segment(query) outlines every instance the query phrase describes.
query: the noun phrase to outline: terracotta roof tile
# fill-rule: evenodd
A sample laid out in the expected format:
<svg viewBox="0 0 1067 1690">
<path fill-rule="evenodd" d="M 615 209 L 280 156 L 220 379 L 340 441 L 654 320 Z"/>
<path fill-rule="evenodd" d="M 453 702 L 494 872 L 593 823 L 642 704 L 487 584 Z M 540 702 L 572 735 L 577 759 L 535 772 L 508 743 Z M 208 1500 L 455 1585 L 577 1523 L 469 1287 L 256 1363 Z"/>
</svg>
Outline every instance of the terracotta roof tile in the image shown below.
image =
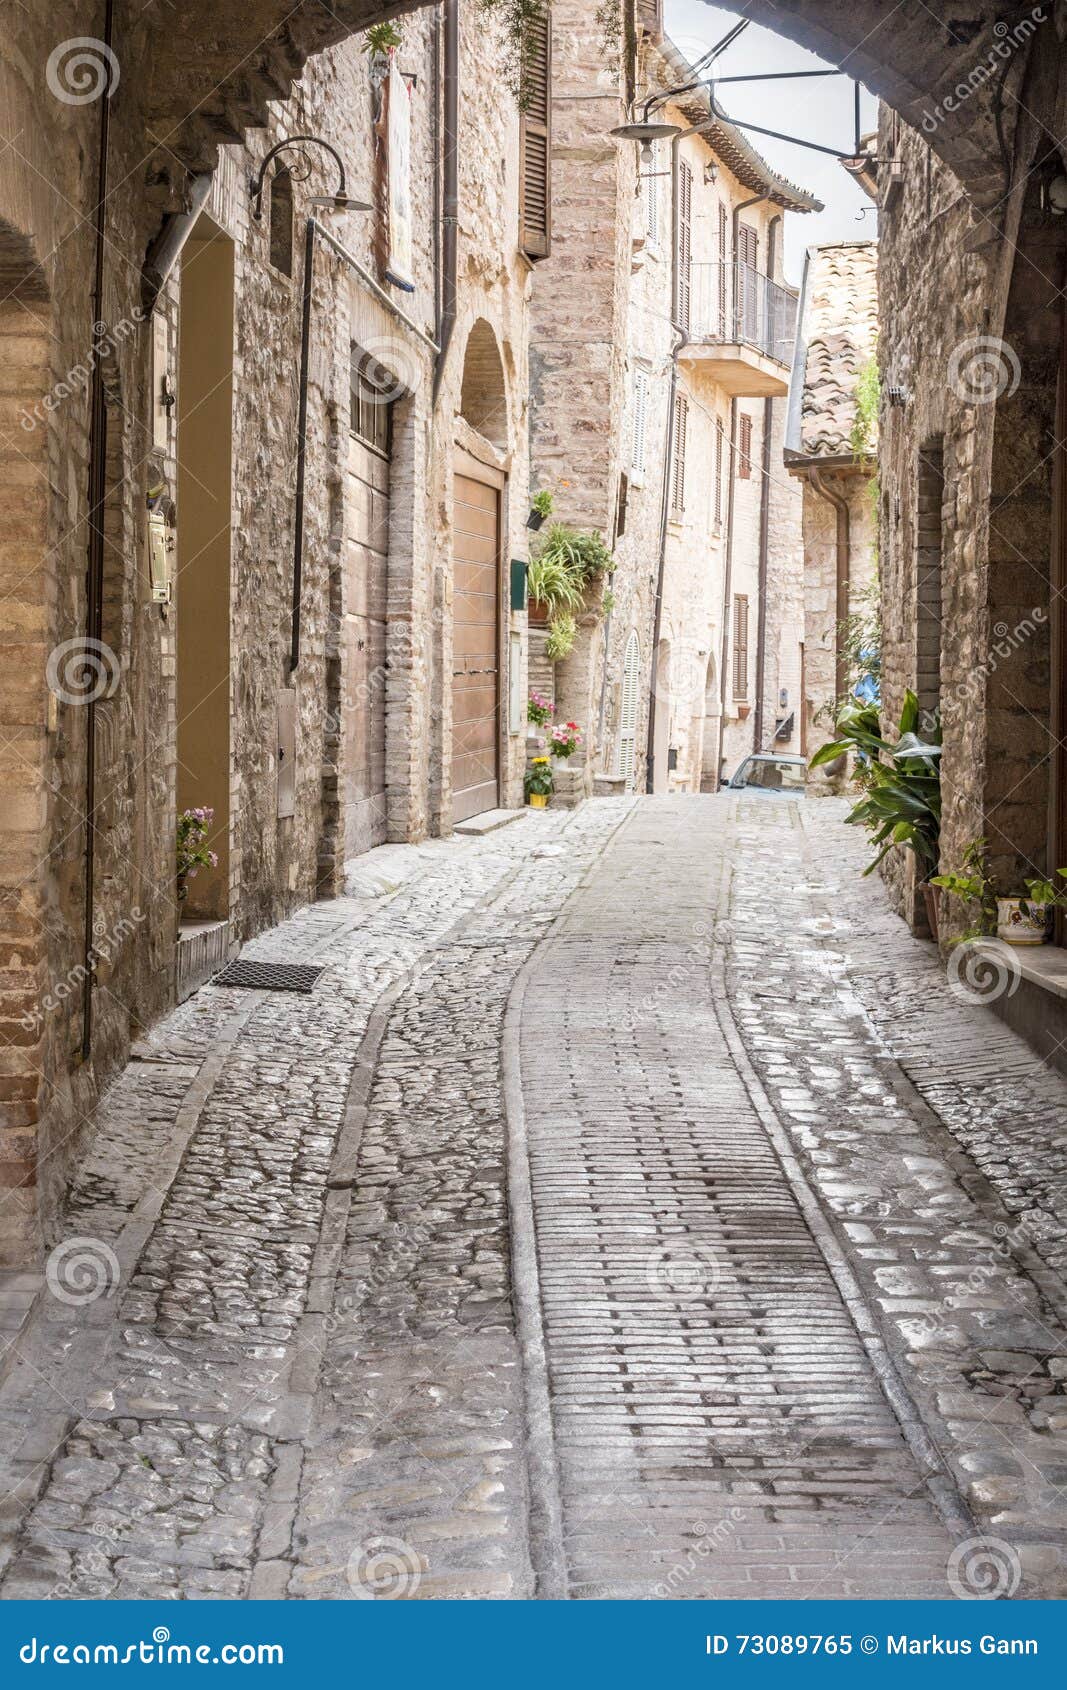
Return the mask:
<svg viewBox="0 0 1067 1690">
<path fill-rule="evenodd" d="M 875 350 L 878 322 L 877 275 L 877 244 L 872 241 L 819 246 L 809 250 L 804 289 L 804 313 L 800 328 L 800 341 L 805 349 L 799 439 L 792 444 L 800 456 L 825 457 L 846 455 L 852 451 L 851 437 L 857 414 L 857 388 L 861 373 Z"/>
</svg>

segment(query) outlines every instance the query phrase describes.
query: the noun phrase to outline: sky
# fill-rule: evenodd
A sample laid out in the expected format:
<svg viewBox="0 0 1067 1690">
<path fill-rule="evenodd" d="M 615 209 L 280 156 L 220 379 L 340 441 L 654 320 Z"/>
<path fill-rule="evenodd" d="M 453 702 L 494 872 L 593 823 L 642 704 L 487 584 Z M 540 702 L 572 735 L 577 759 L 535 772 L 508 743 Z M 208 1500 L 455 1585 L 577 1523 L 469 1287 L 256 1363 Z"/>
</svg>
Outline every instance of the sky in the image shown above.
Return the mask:
<svg viewBox="0 0 1067 1690">
<path fill-rule="evenodd" d="M 875 238 L 877 220 L 874 205 L 834 158 L 788 143 L 749 133 L 747 138 L 779 173 L 813 193 L 825 206 L 823 213 L 795 214 L 786 217 L 784 260 L 788 280 L 800 283 L 805 247 L 816 243 Z M 728 86 L 719 88 L 718 102 L 731 118 L 805 137 L 848 153 L 853 148 L 853 83 L 846 77 Z M 719 76 L 817 69 L 825 62 L 781 35 L 751 23 L 717 62 Z M 663 0 L 666 32 L 691 62 L 722 38 L 742 14 L 698 0 Z M 860 112 L 863 133 L 876 127 L 877 101 L 864 90 Z"/>
</svg>

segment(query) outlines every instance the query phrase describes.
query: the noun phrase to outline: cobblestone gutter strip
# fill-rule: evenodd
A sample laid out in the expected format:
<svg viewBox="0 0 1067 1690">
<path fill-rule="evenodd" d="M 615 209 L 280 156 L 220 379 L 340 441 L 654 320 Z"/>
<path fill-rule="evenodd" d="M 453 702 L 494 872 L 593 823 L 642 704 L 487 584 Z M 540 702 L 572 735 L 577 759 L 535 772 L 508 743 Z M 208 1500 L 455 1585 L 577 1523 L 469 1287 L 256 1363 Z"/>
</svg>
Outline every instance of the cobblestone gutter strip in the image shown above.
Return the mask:
<svg viewBox="0 0 1067 1690">
<path fill-rule="evenodd" d="M 878 883 L 851 881 L 853 837 L 836 806 L 731 802 L 716 822 L 736 840 L 730 920 L 723 932 L 731 1010 L 747 1053 L 877 1316 L 886 1344 L 969 1509 L 1000 1546 L 1004 1594 L 1059 1596 L 1067 1589 L 1067 1336 L 1059 1314 L 1058 1279 L 1032 1253 L 1029 1236 L 1006 1206 L 993 1158 L 978 1168 L 935 1105 L 943 1084 L 920 1095 L 893 1048 L 909 1039 L 908 1017 L 933 1012 L 940 1017 L 939 1083 L 955 1063 L 959 1088 L 970 1086 L 970 1131 L 988 1146 L 1012 1135 L 1012 1117 L 1002 1094 L 994 1096 L 983 1128 L 982 1073 L 973 1060 L 969 1019 L 989 1012 L 956 1004 L 952 1015 L 926 1001 L 867 1010 L 873 964 L 880 982 L 913 965 L 914 939 L 886 910 Z M 1023 1119 L 1010 1147 L 1018 1170 L 1027 1142 L 1034 1183 L 1042 1181 L 1041 1143 L 1022 1097 Z M 989 1041 L 1014 1037 L 990 1019 Z M 1051 1074 L 1048 1079 L 1063 1105 L 1063 1081 Z M 889 1019 L 894 1043 L 881 1035 Z"/>
</svg>

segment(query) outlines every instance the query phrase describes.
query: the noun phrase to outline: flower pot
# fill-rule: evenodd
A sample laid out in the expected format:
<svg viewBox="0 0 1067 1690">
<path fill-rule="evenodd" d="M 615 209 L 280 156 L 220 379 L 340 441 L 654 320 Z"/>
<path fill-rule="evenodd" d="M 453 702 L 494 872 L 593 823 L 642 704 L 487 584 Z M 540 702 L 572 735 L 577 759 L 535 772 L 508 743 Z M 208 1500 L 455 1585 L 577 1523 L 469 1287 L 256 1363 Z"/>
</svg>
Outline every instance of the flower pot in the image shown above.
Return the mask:
<svg viewBox="0 0 1067 1690">
<path fill-rule="evenodd" d="M 550 617 L 550 608 L 548 604 L 531 597 L 527 602 L 528 625 L 540 627 L 546 626 Z"/>
<path fill-rule="evenodd" d="M 540 809 L 547 808 L 549 801 L 547 795 L 539 794 L 530 794 L 527 801 L 529 806 Z"/>
<path fill-rule="evenodd" d="M 924 901 L 926 914 L 931 935 L 935 943 L 939 943 L 939 911 L 938 888 L 924 881 L 921 885 Z"/>
<path fill-rule="evenodd" d="M 526 522 L 527 529 L 533 531 L 539 531 L 545 520 L 545 514 L 537 509 L 531 509 Z"/>
<path fill-rule="evenodd" d="M 1050 924 L 1051 906 L 1034 904 L 1024 899 L 997 897 L 997 937 L 1007 943 L 1016 946 L 1040 945 L 1046 942 Z"/>
</svg>

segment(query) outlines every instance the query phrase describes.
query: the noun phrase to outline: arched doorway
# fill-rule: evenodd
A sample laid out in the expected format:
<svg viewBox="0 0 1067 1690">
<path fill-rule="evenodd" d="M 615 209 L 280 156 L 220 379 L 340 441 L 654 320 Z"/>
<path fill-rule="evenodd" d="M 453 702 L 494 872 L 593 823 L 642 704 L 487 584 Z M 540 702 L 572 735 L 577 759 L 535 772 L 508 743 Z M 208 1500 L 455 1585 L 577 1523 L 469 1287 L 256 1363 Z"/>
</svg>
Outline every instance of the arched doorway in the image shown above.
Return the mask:
<svg viewBox="0 0 1067 1690">
<path fill-rule="evenodd" d="M 502 758 L 502 569 L 503 516 L 507 481 L 502 453 L 508 442 L 507 399 L 502 360 L 494 331 L 488 322 L 479 318 L 470 331 L 465 350 L 459 415 L 466 428 L 458 428 L 453 471 L 453 582 L 451 728 L 452 821 L 457 824 L 499 805 Z"/>
<path fill-rule="evenodd" d="M 710 654 L 705 678 L 700 790 L 705 793 L 718 790 L 722 710 L 718 678 L 714 654 Z"/>
</svg>

